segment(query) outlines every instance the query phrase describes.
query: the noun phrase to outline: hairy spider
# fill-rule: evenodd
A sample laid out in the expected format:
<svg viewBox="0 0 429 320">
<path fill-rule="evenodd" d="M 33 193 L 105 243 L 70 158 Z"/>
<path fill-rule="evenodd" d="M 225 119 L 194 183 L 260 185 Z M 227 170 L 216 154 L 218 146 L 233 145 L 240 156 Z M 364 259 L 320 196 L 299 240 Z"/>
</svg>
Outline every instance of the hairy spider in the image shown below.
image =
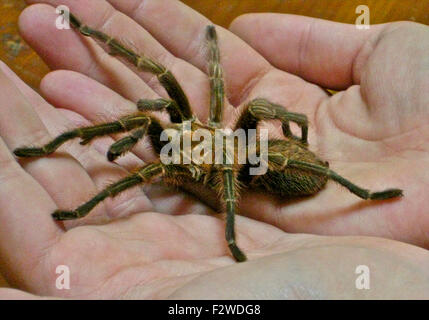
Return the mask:
<svg viewBox="0 0 429 320">
<path fill-rule="evenodd" d="M 249 175 L 250 163 L 239 164 L 236 157 L 229 159 L 226 150 L 222 147 L 222 162 L 215 164 L 197 163 L 192 161 L 188 164 L 165 164 L 161 161 L 145 165 L 126 177 L 104 189 L 87 202 L 72 211 L 57 210 L 52 215 L 55 220 L 66 220 L 84 217 L 99 203 L 109 197 L 113 197 L 127 189 L 140 184 L 153 182 L 157 178 L 164 182 L 180 187 L 192 193 L 220 212 L 226 211 L 226 240 L 233 257 L 238 261 L 245 261 L 246 257 L 236 244 L 234 226 L 234 222 L 240 187 L 256 189 L 284 197 L 292 197 L 313 195 L 324 187 L 328 179 L 334 180 L 362 199 L 381 200 L 402 196 L 402 191 L 398 189 L 390 189 L 379 192 L 374 192 L 361 188 L 329 169 L 328 163 L 320 159 L 308 149 L 307 139 L 308 127 L 306 115 L 289 112 L 283 107 L 263 99 L 251 100 L 234 127 L 246 130 L 255 129 L 260 121 L 269 120 L 281 120 L 284 139 L 271 139 L 267 141 L 267 171 L 262 175 Z M 183 122 L 187 121 L 191 122 L 191 133 L 200 128 L 204 128 L 214 135 L 217 128 L 221 128 L 224 103 L 224 84 L 216 31 L 214 26 L 207 26 L 206 31 L 209 65 L 208 70 L 211 92 L 209 119 L 207 125 L 200 122 L 193 114 L 187 97 L 172 73 L 160 64 L 127 48 L 117 40 L 99 31 L 82 24 L 75 16 L 70 15 L 70 24 L 83 35 L 90 37 L 104 44 L 116 55 L 123 57 L 139 69 L 156 75 L 160 83 L 166 90 L 171 99 L 143 100 L 138 101 L 136 113 L 121 118 L 117 121 L 79 128 L 63 133 L 42 147 L 25 147 L 14 150 L 14 154 L 19 157 L 38 157 L 51 154 L 66 141 L 80 137 L 82 145 L 89 143 L 93 138 L 128 131 L 129 135 L 113 143 L 107 153 L 108 160 L 113 161 L 118 157 L 131 150 L 144 135 L 148 136 L 157 155 L 167 143 L 160 140 L 164 127 L 175 130 L 179 136 L 184 136 Z M 165 111 L 169 114 L 171 123 L 163 127 L 158 119 L 151 115 L 150 111 Z M 289 122 L 295 122 L 301 129 L 301 138 L 292 134 Z M 182 161 L 185 156 L 182 148 L 180 153 Z"/>
</svg>

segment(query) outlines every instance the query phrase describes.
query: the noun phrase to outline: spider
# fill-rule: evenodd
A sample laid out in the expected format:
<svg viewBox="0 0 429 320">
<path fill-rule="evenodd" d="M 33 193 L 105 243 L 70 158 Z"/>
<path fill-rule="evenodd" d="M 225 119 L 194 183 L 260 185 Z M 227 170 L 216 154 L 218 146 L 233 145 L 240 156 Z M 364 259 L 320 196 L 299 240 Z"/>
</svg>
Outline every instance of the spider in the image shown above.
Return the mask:
<svg viewBox="0 0 429 320">
<path fill-rule="evenodd" d="M 281 120 L 284 139 L 267 139 L 267 169 L 264 174 L 250 175 L 248 170 L 254 165 L 248 162 L 242 164 L 238 163 L 236 158 L 228 159 L 226 150 L 222 149 L 222 163 L 211 164 L 191 162 L 187 164 L 166 164 L 159 160 L 143 166 L 128 176 L 110 185 L 88 201 L 72 211 L 56 210 L 51 216 L 57 220 L 70 220 L 84 217 L 98 204 L 109 197 L 114 197 L 125 190 L 138 185 L 153 182 L 157 179 L 190 192 L 213 207 L 219 212 L 226 212 L 226 220 L 225 237 L 232 256 L 239 262 L 246 260 L 246 256 L 236 244 L 234 224 L 240 190 L 248 188 L 284 197 L 297 197 L 313 195 L 321 190 L 329 179 L 337 182 L 362 199 L 381 200 L 402 196 L 402 189 L 389 189 L 379 192 L 371 192 L 356 185 L 329 169 L 328 162 L 323 161 L 308 149 L 307 137 L 308 133 L 308 123 L 306 115 L 290 112 L 283 107 L 262 98 L 251 100 L 235 124 L 235 129 L 255 130 L 261 121 L 272 120 Z M 138 54 L 110 36 L 81 23 L 74 15 L 70 14 L 70 24 L 83 35 L 92 38 L 108 47 L 112 54 L 123 57 L 139 69 L 156 75 L 160 83 L 166 90 L 170 99 L 138 100 L 136 114 L 124 116 L 116 121 L 70 130 L 58 136 L 42 147 L 24 147 L 15 149 L 14 154 L 19 157 L 39 157 L 48 155 L 56 151 L 62 144 L 71 139 L 80 138 L 83 146 L 95 138 L 111 134 L 128 132 L 128 134 L 111 145 L 107 153 L 108 160 L 113 161 L 133 148 L 144 136 L 148 136 L 155 152 L 159 155 L 166 142 L 160 139 L 163 130 L 167 128 L 174 130 L 180 136 L 184 136 L 182 123 L 189 120 L 192 133 L 201 128 L 208 130 L 212 136 L 216 130 L 222 128 L 222 124 L 225 90 L 216 30 L 212 25 L 206 26 L 206 37 L 208 52 L 208 74 L 210 82 L 210 112 L 207 124 L 200 122 L 193 114 L 187 97 L 172 73 L 159 63 L 145 56 Z M 150 113 L 153 111 L 163 111 L 168 112 L 171 122 L 163 126 L 159 120 Z M 300 128 L 301 136 L 297 137 L 291 132 L 290 122 L 296 123 Z M 183 160 L 184 153 L 182 148 L 180 152 Z M 236 152 L 238 147 L 234 145 Z"/>
</svg>

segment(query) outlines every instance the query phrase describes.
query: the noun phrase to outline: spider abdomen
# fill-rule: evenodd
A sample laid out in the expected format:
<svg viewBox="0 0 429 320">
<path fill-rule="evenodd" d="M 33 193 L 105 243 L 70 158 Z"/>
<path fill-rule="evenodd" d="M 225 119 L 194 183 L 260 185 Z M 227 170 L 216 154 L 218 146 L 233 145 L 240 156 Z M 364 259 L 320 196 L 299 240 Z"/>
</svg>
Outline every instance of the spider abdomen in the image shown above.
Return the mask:
<svg viewBox="0 0 429 320">
<path fill-rule="evenodd" d="M 264 175 L 256 176 L 251 179 L 251 186 L 258 189 L 262 189 L 271 193 L 280 195 L 283 197 L 292 197 L 313 195 L 322 189 L 325 185 L 328 179 L 327 175 L 322 173 L 317 173 L 312 170 L 307 170 L 303 168 L 296 168 L 288 164 L 291 160 L 300 161 L 328 168 L 328 163 L 321 160 L 303 144 L 297 141 L 291 140 L 270 140 L 268 146 L 268 161 L 269 165 L 267 171 Z"/>
<path fill-rule="evenodd" d="M 324 175 L 320 175 L 312 173 L 299 169 L 286 169 L 281 172 L 272 170 L 268 170 L 266 174 L 258 178 L 258 186 L 274 194 L 280 195 L 283 197 L 292 197 L 313 195 L 322 189 L 325 185 L 327 181 L 327 177 Z"/>
</svg>

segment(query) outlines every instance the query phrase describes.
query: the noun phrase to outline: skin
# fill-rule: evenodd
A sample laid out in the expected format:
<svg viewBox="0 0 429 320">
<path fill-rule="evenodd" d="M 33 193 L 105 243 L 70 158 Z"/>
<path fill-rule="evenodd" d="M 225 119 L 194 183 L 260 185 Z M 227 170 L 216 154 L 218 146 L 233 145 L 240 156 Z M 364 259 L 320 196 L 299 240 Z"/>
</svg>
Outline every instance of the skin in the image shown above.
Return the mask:
<svg viewBox="0 0 429 320">
<path fill-rule="evenodd" d="M 100 205 L 87 218 L 62 225 L 53 221 L 49 215 L 57 208 L 74 208 L 108 183 L 126 175 L 131 168 L 154 159 L 146 143 L 141 143 L 132 153 L 112 164 L 106 161 L 105 153 L 115 137 L 101 139 L 84 148 L 75 140 L 50 157 L 16 162 L 10 151 L 19 146 L 40 144 L 68 128 L 112 119 L 135 110 L 135 102 L 141 98 L 155 98 L 165 94 L 151 75 L 138 72 L 108 55 L 92 43 L 70 30 L 58 32 L 52 22 L 56 19 L 54 6 L 65 4 L 87 24 L 120 38 L 164 64 L 176 75 L 200 119 L 207 119 L 209 94 L 203 36 L 207 20 L 178 1 L 168 0 L 50 1 L 27 8 L 20 17 L 21 33 L 53 70 L 41 83 L 42 99 L 2 64 L 0 78 L 0 137 L 0 251 L 1 271 L 12 285 L 22 290 L 1 289 L 0 298 L 39 298 L 43 296 L 82 298 L 387 298 L 429 298 L 429 206 L 426 199 L 429 183 L 429 136 L 428 27 L 411 23 L 398 23 L 376 26 L 364 31 L 351 26 L 290 15 L 254 14 L 238 18 L 227 31 L 217 26 L 227 89 L 226 124 L 232 124 L 248 100 L 261 96 L 283 105 L 290 111 L 305 113 L 311 122 L 309 141 L 311 147 L 336 171 L 358 184 L 374 190 L 396 187 L 404 189 L 404 199 L 367 203 L 331 182 L 315 197 L 291 201 L 281 201 L 267 195 L 246 193 L 241 200 L 241 213 L 247 217 L 237 217 L 237 242 L 251 261 L 237 265 L 230 256 L 224 238 L 224 225 L 221 219 L 205 214 L 209 211 L 204 205 L 181 193 L 154 186 L 134 189 Z M 371 272 L 371 290 L 357 290 L 355 268 L 359 265 L 369 265 Z M 71 271 L 71 290 L 56 290 L 57 265 L 68 265 Z M 330 98 L 317 85 L 340 90 Z M 290 233 L 313 233 L 321 236 Z"/>
</svg>

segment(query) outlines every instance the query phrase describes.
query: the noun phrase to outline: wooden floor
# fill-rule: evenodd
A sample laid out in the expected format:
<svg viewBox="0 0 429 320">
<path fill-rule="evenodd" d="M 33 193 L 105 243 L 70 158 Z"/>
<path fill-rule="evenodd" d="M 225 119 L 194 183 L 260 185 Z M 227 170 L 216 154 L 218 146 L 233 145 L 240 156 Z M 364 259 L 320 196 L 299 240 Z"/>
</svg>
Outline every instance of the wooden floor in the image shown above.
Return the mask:
<svg viewBox="0 0 429 320">
<path fill-rule="evenodd" d="M 252 12 L 274 12 L 298 14 L 327 19 L 341 22 L 354 23 L 357 16 L 355 10 L 358 5 L 367 5 L 370 9 L 371 24 L 403 20 L 415 21 L 429 25 L 429 0 L 295 0 L 183 0 L 189 5 L 208 17 L 215 23 L 227 27 L 234 18 L 242 14 Z M 40 59 L 23 41 L 19 36 L 17 26 L 17 21 L 19 14 L 25 6 L 25 0 L 0 0 L 0 59 L 6 63 L 26 82 L 36 90 L 41 79 L 49 70 Z M 5 285 L 0 276 L 0 286 Z"/>
</svg>

